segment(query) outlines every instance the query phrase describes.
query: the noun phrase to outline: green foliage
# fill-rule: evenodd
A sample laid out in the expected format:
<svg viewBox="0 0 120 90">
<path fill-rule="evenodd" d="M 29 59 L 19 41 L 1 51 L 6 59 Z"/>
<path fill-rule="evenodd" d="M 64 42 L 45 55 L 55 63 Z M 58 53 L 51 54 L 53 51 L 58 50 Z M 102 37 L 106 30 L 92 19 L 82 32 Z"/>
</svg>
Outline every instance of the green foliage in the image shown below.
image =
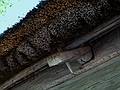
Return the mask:
<svg viewBox="0 0 120 90">
<path fill-rule="evenodd" d="M 6 10 L 10 5 L 10 0 L 0 0 L 0 16 L 3 15 L 5 15 L 3 14 L 7 11 Z"/>
</svg>

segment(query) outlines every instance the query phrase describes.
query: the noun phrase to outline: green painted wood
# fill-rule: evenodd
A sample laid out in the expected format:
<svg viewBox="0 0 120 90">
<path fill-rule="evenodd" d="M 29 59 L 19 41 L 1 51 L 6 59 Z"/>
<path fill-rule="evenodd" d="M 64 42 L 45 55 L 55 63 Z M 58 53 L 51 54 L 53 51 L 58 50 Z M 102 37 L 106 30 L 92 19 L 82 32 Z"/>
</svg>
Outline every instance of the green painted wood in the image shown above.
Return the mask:
<svg viewBox="0 0 120 90">
<path fill-rule="evenodd" d="M 84 77 L 83 78 L 74 80 L 74 77 L 73 79 L 68 81 L 57 87 L 50 89 L 53 90 L 120 90 L 120 56 L 118 57 L 117 57 L 113 59 L 112 58 L 113 63 L 105 67 L 98 70 L 98 69 L 94 72 L 91 73 L 92 70 L 88 71 L 89 72 L 88 75 L 87 75 Z M 96 69 L 95 67 L 94 69 Z"/>
</svg>

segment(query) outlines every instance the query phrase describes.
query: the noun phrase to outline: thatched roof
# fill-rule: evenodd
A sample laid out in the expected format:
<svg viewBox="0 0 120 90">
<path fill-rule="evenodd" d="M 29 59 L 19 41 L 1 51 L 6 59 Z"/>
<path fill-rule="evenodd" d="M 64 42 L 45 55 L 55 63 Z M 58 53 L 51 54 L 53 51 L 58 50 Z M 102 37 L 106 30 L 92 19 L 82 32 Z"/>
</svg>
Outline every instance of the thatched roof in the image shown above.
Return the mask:
<svg viewBox="0 0 120 90">
<path fill-rule="evenodd" d="M 55 52 L 60 48 L 64 48 L 67 44 L 71 43 L 75 38 L 80 37 L 90 32 L 97 26 L 103 22 L 110 19 L 112 17 L 117 14 L 118 14 L 117 11 L 109 1 L 110 0 L 49 0 L 51 1 L 47 1 L 47 2 L 43 7 L 39 6 L 38 9 L 33 9 L 33 11 L 29 12 L 26 17 L 17 24 L 15 25 L 6 32 L 1 39 L 0 44 L 0 66 L 4 67 L 0 69 L 0 74 L 1 72 L 0 81 L 2 82 L 14 75 L 28 66 L 41 59 Z M 113 13 L 109 13 L 110 11 L 115 12 Z M 10 73 L 9 77 L 8 73 Z"/>
<path fill-rule="evenodd" d="M 33 11 L 29 12 L 26 17 L 17 24 L 13 26 L 14 27 L 9 29 L 5 32 L 8 32 L 7 35 L 3 35 L 4 37 L 0 42 L 0 56 L 5 54 L 10 50 L 15 47 L 16 47 L 26 38 L 32 33 L 37 31 L 38 30 L 43 27 L 45 27 L 51 23 L 55 20 L 54 25 L 57 22 L 56 17 L 57 17 L 61 16 L 66 17 L 68 16 L 63 16 L 62 14 L 62 12 L 67 15 L 71 10 L 71 14 L 78 14 L 76 13 L 80 14 L 71 18 L 76 18 L 80 17 L 80 15 L 82 15 L 82 18 L 88 22 L 88 23 L 90 22 L 94 23 L 94 20 L 92 18 L 96 17 L 98 15 L 99 17 L 102 13 L 100 10 L 99 12 L 96 10 L 105 7 L 107 7 L 108 8 L 106 4 L 104 3 L 107 3 L 107 0 L 98 0 L 99 2 L 97 4 L 100 7 L 96 6 L 96 3 L 97 2 L 92 1 L 93 4 L 89 4 L 92 2 L 90 1 L 88 2 L 85 0 L 85 2 L 80 0 L 50 0 L 42 8 L 40 7 L 37 9 L 33 9 Z M 80 7 L 81 8 L 81 11 L 79 12 Z M 84 12 L 84 14 L 82 14 L 80 13 Z M 68 10 L 65 12 L 63 11 Z M 76 9 L 77 11 L 75 11 Z M 60 21 L 59 23 L 61 23 Z"/>
</svg>

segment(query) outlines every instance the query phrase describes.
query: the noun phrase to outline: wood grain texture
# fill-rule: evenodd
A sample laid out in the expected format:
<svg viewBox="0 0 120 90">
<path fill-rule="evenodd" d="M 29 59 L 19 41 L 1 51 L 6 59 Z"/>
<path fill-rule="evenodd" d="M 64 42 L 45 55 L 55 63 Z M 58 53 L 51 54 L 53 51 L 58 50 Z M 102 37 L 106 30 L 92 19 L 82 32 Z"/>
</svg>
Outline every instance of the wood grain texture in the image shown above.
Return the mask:
<svg viewBox="0 0 120 90">
<path fill-rule="evenodd" d="M 66 82 L 61 85 L 59 85 L 59 87 L 55 89 L 54 88 L 49 90 L 116 90 L 120 88 L 120 65 L 119 67 L 120 61 L 120 55 L 119 57 L 113 58 L 113 59 L 109 61 L 109 65 L 104 67 L 104 66 L 106 63 L 103 64 L 104 69 L 103 67 L 102 69 L 102 67 L 98 69 L 99 66 L 93 69 L 88 71 L 88 72 L 83 78 L 79 79 L 80 77 L 80 76 L 75 77 L 75 79 L 69 80 L 71 81 Z M 92 70 L 95 70 L 93 73 Z M 77 77 L 78 77 L 79 77 L 78 80 Z"/>
</svg>

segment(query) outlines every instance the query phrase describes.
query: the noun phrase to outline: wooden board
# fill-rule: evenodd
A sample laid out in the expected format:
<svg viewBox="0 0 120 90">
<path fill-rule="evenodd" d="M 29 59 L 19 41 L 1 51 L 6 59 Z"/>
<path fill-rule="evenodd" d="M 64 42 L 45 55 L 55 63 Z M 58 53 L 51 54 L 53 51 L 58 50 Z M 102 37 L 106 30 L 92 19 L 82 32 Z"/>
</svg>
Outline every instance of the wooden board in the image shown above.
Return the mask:
<svg viewBox="0 0 120 90">
<path fill-rule="evenodd" d="M 58 86 L 54 88 L 51 88 L 51 90 L 120 90 L 120 56 L 115 58 L 114 58 L 110 61 L 108 62 L 111 63 L 107 66 L 103 68 L 101 68 L 97 67 L 92 70 L 88 71 L 86 75 L 84 76 L 86 77 L 80 78 L 82 76 L 78 76 L 74 78 L 73 79 L 66 82 L 61 85 Z M 106 64 L 105 62 L 103 65 L 103 67 L 105 63 Z M 91 71 L 96 70 L 93 72 Z"/>
</svg>

